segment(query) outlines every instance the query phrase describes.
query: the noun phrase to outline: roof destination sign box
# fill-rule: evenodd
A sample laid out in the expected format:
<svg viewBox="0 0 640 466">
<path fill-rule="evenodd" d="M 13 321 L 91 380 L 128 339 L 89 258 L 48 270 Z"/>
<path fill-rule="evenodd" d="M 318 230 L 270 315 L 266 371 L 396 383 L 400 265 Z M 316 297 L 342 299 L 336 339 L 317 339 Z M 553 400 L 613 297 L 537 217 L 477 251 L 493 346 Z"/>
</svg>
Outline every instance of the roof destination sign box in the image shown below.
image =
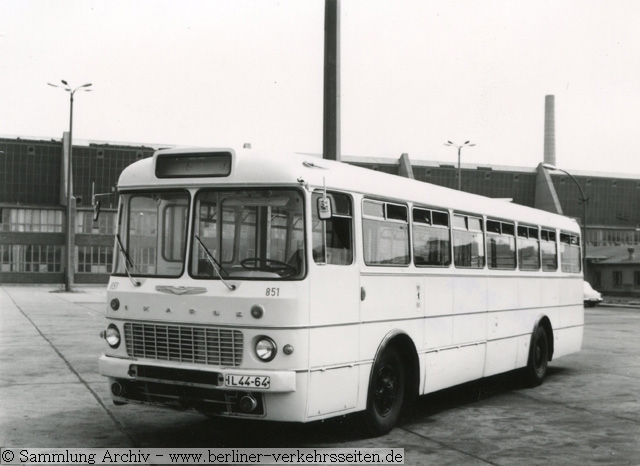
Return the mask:
<svg viewBox="0 0 640 466">
<path fill-rule="evenodd" d="M 207 152 L 205 153 L 167 154 L 160 154 L 157 156 L 155 173 L 157 178 L 203 177 L 224 177 L 229 176 L 231 169 L 231 152 Z"/>
</svg>

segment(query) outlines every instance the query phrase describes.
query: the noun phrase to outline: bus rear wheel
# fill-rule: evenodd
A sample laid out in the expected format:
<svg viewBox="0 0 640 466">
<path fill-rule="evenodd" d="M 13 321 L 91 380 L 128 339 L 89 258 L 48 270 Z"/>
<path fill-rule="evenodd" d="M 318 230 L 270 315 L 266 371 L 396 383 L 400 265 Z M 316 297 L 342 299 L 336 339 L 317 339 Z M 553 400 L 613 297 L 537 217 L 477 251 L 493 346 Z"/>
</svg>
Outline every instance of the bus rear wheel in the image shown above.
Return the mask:
<svg viewBox="0 0 640 466">
<path fill-rule="evenodd" d="M 548 335 L 544 327 L 540 325 L 535 330 L 532 337 L 532 341 L 530 351 L 528 364 L 524 370 L 524 378 L 525 384 L 529 387 L 535 387 L 541 385 L 546 375 L 548 365 L 549 357 Z"/>
<path fill-rule="evenodd" d="M 368 432 L 374 436 L 383 435 L 391 431 L 398 421 L 400 417 L 405 396 L 406 379 L 404 366 L 399 353 L 395 348 L 386 348 L 375 362 L 369 386 L 367 405 L 367 409 L 365 413 Z"/>
</svg>

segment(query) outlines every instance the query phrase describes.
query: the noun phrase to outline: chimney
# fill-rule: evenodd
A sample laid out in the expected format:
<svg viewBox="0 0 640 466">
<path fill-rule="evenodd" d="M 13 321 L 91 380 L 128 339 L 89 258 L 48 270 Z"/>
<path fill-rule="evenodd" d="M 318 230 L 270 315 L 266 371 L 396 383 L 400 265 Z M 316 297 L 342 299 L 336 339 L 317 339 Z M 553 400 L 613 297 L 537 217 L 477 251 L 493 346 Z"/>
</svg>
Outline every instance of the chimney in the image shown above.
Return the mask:
<svg viewBox="0 0 640 466">
<path fill-rule="evenodd" d="M 630 261 L 634 259 L 635 257 L 635 248 L 631 247 L 630 246 L 627 250 L 629 254 L 628 260 Z"/>
<path fill-rule="evenodd" d="M 554 165 L 556 165 L 555 129 L 555 97 L 552 95 L 545 95 L 545 112 L 544 135 L 544 163 Z"/>
</svg>

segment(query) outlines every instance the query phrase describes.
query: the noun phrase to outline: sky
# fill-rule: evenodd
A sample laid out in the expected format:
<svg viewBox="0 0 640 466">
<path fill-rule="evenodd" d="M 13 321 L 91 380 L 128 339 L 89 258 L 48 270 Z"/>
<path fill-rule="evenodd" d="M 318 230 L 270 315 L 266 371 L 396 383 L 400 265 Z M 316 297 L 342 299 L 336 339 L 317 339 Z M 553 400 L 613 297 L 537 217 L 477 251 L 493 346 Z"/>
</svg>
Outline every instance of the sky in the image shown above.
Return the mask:
<svg viewBox="0 0 640 466">
<path fill-rule="evenodd" d="M 457 149 L 443 145 L 446 141 L 475 143 L 462 151 L 462 163 L 534 167 L 543 160 L 545 95 L 555 95 L 556 164 L 566 170 L 640 174 L 640 76 L 640 2 L 631 0 L 340 0 L 341 152 L 346 156 L 398 158 L 404 152 L 413 160 L 457 162 Z M 73 140 L 174 146 L 225 147 L 251 143 L 255 149 L 288 152 L 322 153 L 324 0 L 0 0 L 0 136 L 58 140 L 69 127 L 69 94 L 46 84 L 66 80 L 73 88 L 90 82 L 92 92 L 77 91 L 74 99 Z"/>
</svg>

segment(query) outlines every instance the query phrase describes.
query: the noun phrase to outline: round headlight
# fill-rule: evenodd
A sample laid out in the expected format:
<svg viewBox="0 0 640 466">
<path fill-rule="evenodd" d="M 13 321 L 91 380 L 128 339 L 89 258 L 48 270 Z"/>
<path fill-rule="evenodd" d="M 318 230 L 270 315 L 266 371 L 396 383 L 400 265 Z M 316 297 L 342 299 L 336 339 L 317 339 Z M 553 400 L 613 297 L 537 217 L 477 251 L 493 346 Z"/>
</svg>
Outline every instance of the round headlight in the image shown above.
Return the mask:
<svg viewBox="0 0 640 466">
<path fill-rule="evenodd" d="M 270 338 L 265 336 L 260 336 L 257 340 L 255 347 L 255 352 L 258 358 L 264 362 L 268 362 L 272 360 L 276 355 L 277 351 L 277 346 L 274 341 Z"/>
<path fill-rule="evenodd" d="M 105 338 L 110 347 L 114 348 L 114 349 L 118 347 L 120 343 L 121 339 L 120 333 L 118 329 L 114 324 L 110 324 L 106 331 Z"/>
</svg>

